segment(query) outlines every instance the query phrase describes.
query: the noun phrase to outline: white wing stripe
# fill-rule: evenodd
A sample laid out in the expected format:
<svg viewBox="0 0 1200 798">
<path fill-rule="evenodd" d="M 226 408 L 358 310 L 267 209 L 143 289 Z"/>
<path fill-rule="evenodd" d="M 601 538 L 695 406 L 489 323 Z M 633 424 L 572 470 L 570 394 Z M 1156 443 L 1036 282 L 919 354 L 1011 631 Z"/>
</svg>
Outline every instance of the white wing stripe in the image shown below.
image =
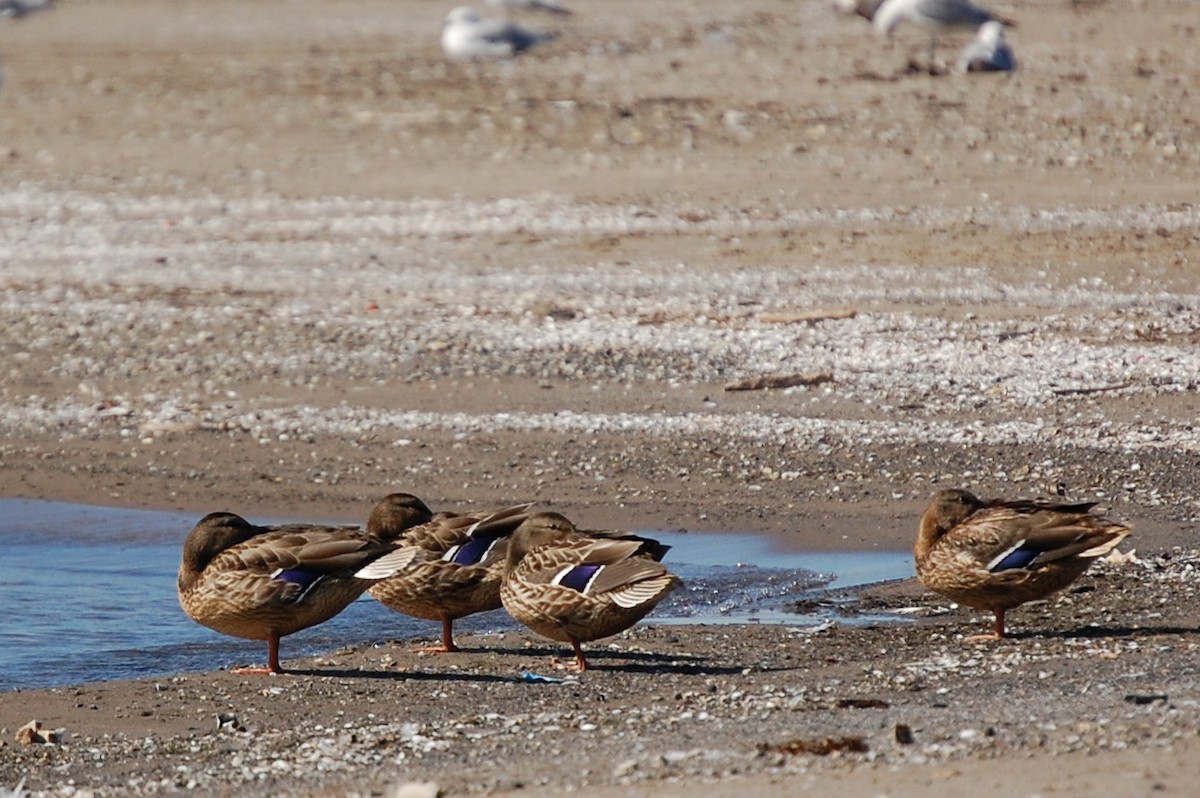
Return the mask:
<svg viewBox="0 0 1200 798">
<path fill-rule="evenodd" d="M 1026 539 L 1022 539 L 1009 548 L 1003 551 L 989 562 L 986 567 L 986 571 L 991 571 L 1008 556 L 1025 544 Z"/>
</svg>

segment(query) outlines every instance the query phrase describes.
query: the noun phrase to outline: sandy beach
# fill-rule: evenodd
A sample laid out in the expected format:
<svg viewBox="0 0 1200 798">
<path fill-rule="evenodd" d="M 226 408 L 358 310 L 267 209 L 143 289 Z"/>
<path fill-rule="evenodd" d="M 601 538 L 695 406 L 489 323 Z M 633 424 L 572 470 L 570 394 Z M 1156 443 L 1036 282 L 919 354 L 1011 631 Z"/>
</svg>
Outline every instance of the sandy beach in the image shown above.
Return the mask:
<svg viewBox="0 0 1200 798">
<path fill-rule="evenodd" d="M 1190 795 L 1199 724 L 1196 668 L 1200 343 L 1196 270 L 1200 152 L 1193 93 L 1200 73 L 1190 1 L 996 3 L 1021 24 L 1009 34 L 1020 68 L 1013 76 L 922 72 L 928 35 L 903 27 L 889 44 L 822 2 L 604 2 L 566 17 L 519 16 L 558 38 L 509 63 L 445 63 L 436 43 L 448 7 L 430 0 L 62 1 L 52 11 L 0 21 L 0 353 L 0 496 L 356 523 L 382 494 L 408 490 L 440 510 L 536 501 L 591 526 L 770 534 L 789 551 L 888 551 L 911 547 L 920 511 L 940 487 L 968 487 L 983 495 L 1091 499 L 1134 527 L 1135 562 L 1099 566 L 1064 594 L 1013 613 L 1014 637 L 996 646 L 963 642 L 988 621 L 906 582 L 833 596 L 846 620 L 820 631 L 784 626 L 647 626 L 596 645 L 597 670 L 558 685 L 519 682 L 522 670 L 558 676 L 555 646 L 526 634 L 468 635 L 462 656 L 417 656 L 405 640 L 286 662 L 297 674 L 257 680 L 222 672 L 0 693 L 0 785 L 36 795 L 388 795 L 394 785 L 432 780 L 447 794 L 744 795 Z M 32 719 L 63 733 L 57 744 L 20 744 L 16 731 Z M 951 63 L 965 37 L 946 36 L 938 56 Z"/>
</svg>

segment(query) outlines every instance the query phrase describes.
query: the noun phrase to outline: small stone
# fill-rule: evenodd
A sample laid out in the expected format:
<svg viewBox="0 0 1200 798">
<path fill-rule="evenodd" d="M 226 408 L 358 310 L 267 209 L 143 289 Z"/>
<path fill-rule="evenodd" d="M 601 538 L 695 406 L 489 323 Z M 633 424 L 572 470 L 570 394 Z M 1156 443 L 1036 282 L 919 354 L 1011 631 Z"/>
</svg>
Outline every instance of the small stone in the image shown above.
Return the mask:
<svg viewBox="0 0 1200 798">
<path fill-rule="evenodd" d="M 62 734 L 61 730 L 44 730 L 40 721 L 32 720 L 17 730 L 15 737 L 16 742 L 23 745 L 57 744 L 60 740 Z"/>
<path fill-rule="evenodd" d="M 1148 693 L 1146 694 L 1127 694 L 1124 700 L 1129 703 L 1136 705 L 1146 705 L 1161 701 L 1165 703 L 1168 699 L 1168 695 L 1164 693 Z"/>
<path fill-rule="evenodd" d="M 218 713 L 216 717 L 219 729 L 224 729 L 241 732 L 246 730 L 237 715 L 232 713 Z"/>
<path fill-rule="evenodd" d="M 409 782 L 402 784 L 396 785 L 389 794 L 389 798 L 437 798 L 441 795 L 441 791 L 436 782 Z"/>
</svg>

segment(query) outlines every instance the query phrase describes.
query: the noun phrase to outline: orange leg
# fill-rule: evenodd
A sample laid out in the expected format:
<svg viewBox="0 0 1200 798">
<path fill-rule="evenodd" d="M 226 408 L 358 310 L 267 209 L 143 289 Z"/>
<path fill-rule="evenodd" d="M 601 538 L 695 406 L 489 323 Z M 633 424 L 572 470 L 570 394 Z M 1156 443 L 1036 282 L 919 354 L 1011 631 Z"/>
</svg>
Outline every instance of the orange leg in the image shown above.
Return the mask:
<svg viewBox="0 0 1200 798">
<path fill-rule="evenodd" d="M 991 633 L 976 635 L 971 635 L 964 638 L 964 642 L 970 642 L 993 641 L 1005 638 L 1005 610 L 1001 608 L 994 610 L 995 620 L 994 631 Z"/>
<path fill-rule="evenodd" d="M 240 675 L 272 675 L 286 673 L 280 664 L 278 655 L 279 641 L 279 635 L 274 633 L 269 633 L 268 640 L 268 664 L 266 668 L 256 667 L 237 668 L 233 672 Z"/>
<path fill-rule="evenodd" d="M 453 640 L 452 619 L 443 616 L 442 622 L 443 626 L 442 635 L 442 641 L 441 645 L 416 648 L 413 652 L 420 653 L 446 653 L 460 651 Z"/>
<path fill-rule="evenodd" d="M 576 658 L 576 664 L 574 670 L 581 672 L 588 670 L 588 665 L 580 644 L 579 641 L 572 639 L 572 643 Z"/>
</svg>

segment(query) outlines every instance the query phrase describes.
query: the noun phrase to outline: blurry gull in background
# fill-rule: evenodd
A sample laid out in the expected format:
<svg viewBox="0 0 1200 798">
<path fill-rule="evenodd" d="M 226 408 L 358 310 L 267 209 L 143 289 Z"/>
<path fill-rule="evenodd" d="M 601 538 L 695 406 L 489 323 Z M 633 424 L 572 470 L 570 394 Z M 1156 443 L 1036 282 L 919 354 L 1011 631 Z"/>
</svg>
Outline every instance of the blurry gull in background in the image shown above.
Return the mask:
<svg viewBox="0 0 1200 798">
<path fill-rule="evenodd" d="M 906 21 L 917 25 L 930 31 L 930 60 L 932 64 L 938 34 L 948 30 L 967 29 L 974 31 L 987 21 L 997 21 L 1008 26 L 1014 23 L 972 3 L 968 0 L 884 0 L 875 13 L 872 24 L 879 35 L 890 36 L 897 26 Z"/>
<path fill-rule="evenodd" d="M 52 8 L 54 0 L 0 0 L 0 19 L 22 19 L 31 14 Z M 2 91 L 5 78 L 3 64 L 0 62 L 0 89 Z"/>
<path fill-rule="evenodd" d="M 53 5 L 53 0 L 0 0 L 0 17 L 22 18 L 36 12 L 50 9 Z"/>
<path fill-rule="evenodd" d="M 862 17 L 868 21 L 872 21 L 879 8 L 886 0 L 833 0 L 833 5 L 836 10 L 846 14 L 852 14 Z"/>
<path fill-rule="evenodd" d="M 445 22 L 441 38 L 443 53 L 450 58 L 463 60 L 468 59 L 507 58 L 541 43 L 552 39 L 555 35 L 529 31 L 506 20 L 483 18 L 474 8 L 461 6 L 451 11 Z"/>
<path fill-rule="evenodd" d="M 542 12 L 559 15 L 569 15 L 573 12 L 554 0 L 487 0 L 488 5 L 507 11 L 527 11 Z"/>
<path fill-rule="evenodd" d="M 962 72 L 987 71 L 1013 71 L 1017 66 L 1011 49 L 1006 39 L 1003 22 L 991 20 L 986 22 L 980 27 L 976 37 L 963 48 L 957 66 L 958 70 Z"/>
</svg>

